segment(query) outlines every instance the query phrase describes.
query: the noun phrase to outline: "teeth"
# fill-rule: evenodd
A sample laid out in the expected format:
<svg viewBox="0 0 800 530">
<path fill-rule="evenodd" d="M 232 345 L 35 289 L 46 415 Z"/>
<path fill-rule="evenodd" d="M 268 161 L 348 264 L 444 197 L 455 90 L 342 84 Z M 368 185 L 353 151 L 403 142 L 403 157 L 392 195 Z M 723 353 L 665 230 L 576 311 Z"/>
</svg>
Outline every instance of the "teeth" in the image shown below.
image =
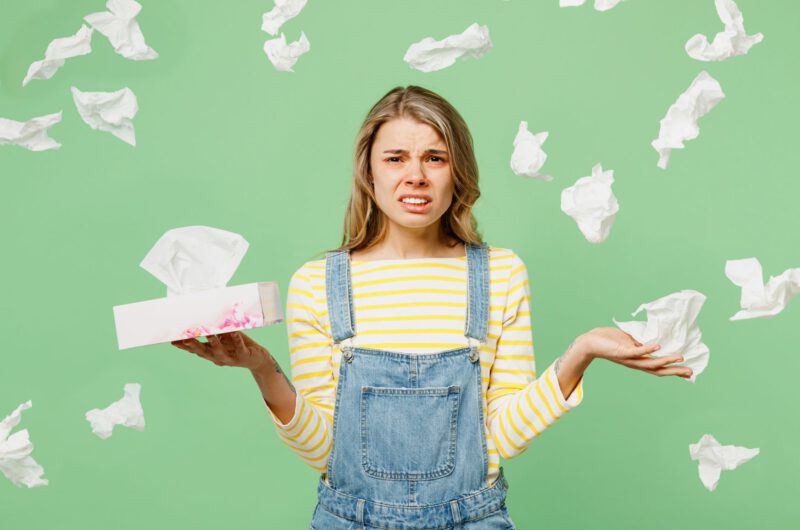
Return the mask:
<svg viewBox="0 0 800 530">
<path fill-rule="evenodd" d="M 408 198 L 404 198 L 401 202 L 412 204 L 424 204 L 428 202 L 427 200 L 422 199 Z"/>
</svg>

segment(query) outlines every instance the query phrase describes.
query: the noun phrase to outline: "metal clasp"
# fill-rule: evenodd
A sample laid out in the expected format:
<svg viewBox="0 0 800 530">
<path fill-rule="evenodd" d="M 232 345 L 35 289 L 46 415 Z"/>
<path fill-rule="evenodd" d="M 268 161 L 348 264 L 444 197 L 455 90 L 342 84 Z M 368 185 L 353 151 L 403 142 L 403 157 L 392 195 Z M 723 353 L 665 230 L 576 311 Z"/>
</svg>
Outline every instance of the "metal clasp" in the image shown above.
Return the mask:
<svg viewBox="0 0 800 530">
<path fill-rule="evenodd" d="M 475 362 L 480 358 L 480 354 L 478 348 L 476 347 L 472 347 L 469 352 L 468 357 L 469 361 L 474 363 Z"/>
<path fill-rule="evenodd" d="M 349 348 L 345 348 L 342 352 L 342 356 L 347 363 L 351 362 L 353 358 L 353 353 Z"/>
</svg>

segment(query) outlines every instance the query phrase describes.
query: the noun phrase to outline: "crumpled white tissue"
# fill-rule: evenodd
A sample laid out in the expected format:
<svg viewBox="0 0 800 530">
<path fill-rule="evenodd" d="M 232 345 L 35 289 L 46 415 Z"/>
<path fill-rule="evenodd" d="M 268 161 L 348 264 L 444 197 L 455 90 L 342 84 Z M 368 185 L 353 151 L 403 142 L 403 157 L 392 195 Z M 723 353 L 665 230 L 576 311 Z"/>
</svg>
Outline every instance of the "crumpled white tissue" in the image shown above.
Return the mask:
<svg viewBox="0 0 800 530">
<path fill-rule="evenodd" d="M 81 117 L 92 129 L 109 132 L 118 138 L 133 146 L 136 146 L 135 132 L 132 120 L 138 111 L 137 97 L 128 87 L 112 92 L 83 92 L 72 86 L 72 93 L 74 102 Z"/>
<path fill-rule="evenodd" d="M 404 56 L 404 61 L 413 68 L 423 72 L 437 71 L 451 66 L 460 58 L 471 57 L 478 58 L 485 54 L 492 49 L 492 43 L 490 39 L 488 26 L 474 23 L 460 34 L 451 35 L 439 41 L 435 40 L 431 37 L 427 37 L 422 40 L 411 45 Z"/>
<path fill-rule="evenodd" d="M 167 286 L 169 296 L 177 295 L 209 289 L 224 287 L 233 275 L 249 247 L 249 243 L 239 234 L 211 227 L 199 225 L 172 229 L 163 234 L 139 265 Z"/>
<path fill-rule="evenodd" d="M 705 295 L 693 290 L 683 290 L 641 305 L 631 316 L 635 316 L 644 309 L 647 313 L 647 321 L 613 322 L 621 329 L 643 344 L 656 343 L 662 346 L 651 356 L 658 357 L 680 354 L 684 360 L 674 365 L 692 368 L 692 374 L 689 381 L 694 382 L 707 366 L 709 361 L 709 349 L 702 341 L 702 335 L 696 323 L 697 317 L 706 299 Z"/>
<path fill-rule="evenodd" d="M 746 33 L 743 23 L 743 17 L 736 3 L 732 0 L 715 0 L 716 8 L 718 14 L 725 27 L 724 31 L 717 33 L 711 43 L 705 35 L 697 34 L 690 38 L 685 45 L 685 50 L 690 57 L 703 61 L 721 61 L 735 56 L 747 54 L 751 47 L 763 40 L 763 34 L 759 33 L 749 36 Z"/>
<path fill-rule="evenodd" d="M 762 266 L 757 258 L 746 258 L 748 259 L 730 260 L 726 261 L 725 274 L 733 283 L 741 288 L 740 305 L 743 309 L 730 318 L 730 320 L 738 320 L 772 316 L 781 312 L 792 297 L 800 292 L 800 268 L 788 269 L 775 278 L 771 276 L 765 285 L 763 279 Z"/>
<path fill-rule="evenodd" d="M 700 478 L 704 486 L 710 491 L 714 491 L 719 481 L 722 470 L 733 470 L 752 459 L 760 453 L 759 448 L 749 448 L 730 445 L 722 446 L 711 434 L 705 434 L 698 443 L 688 445 L 691 459 L 699 462 L 698 469 Z"/>
<path fill-rule="evenodd" d="M 594 6 L 595 10 L 602 11 L 606 11 L 614 7 L 623 0 L 594 0 Z M 560 0 L 560 7 L 566 7 L 581 6 L 585 4 L 586 0 Z"/>
<path fill-rule="evenodd" d="M 84 20 L 100 33 L 107 37 L 117 53 L 128 59 L 135 60 L 151 60 L 159 57 L 158 53 L 147 45 L 139 25 L 135 18 L 143 7 L 135 0 L 107 0 L 106 5 L 108 11 L 93 13 L 85 16 Z"/>
<path fill-rule="evenodd" d="M 614 181 L 613 170 L 604 171 L 599 163 L 592 168 L 592 175 L 578 179 L 574 185 L 563 190 L 561 194 L 561 210 L 574 219 L 585 238 L 592 243 L 599 243 L 604 241 L 609 234 L 619 208 L 618 202 L 612 191 L 611 186 Z"/>
<path fill-rule="evenodd" d="M 9 436 L 11 430 L 19 424 L 22 411 L 32 408 L 32 402 L 29 400 L 18 407 L 0 423 L 0 471 L 13 483 L 18 486 L 24 485 L 30 488 L 38 486 L 48 485 L 48 480 L 41 478 L 45 471 L 32 457 L 33 445 L 30 441 L 27 429 L 20 430 Z"/>
<path fill-rule="evenodd" d="M 278 71 L 282 71 L 293 72 L 293 66 L 301 56 L 310 50 L 310 44 L 304 32 L 301 32 L 300 38 L 296 41 L 287 44 L 283 32 L 278 38 L 267 40 L 264 44 L 264 51 L 270 61 Z"/>
<path fill-rule="evenodd" d="M 659 136 L 651 144 L 660 156 L 657 166 L 665 170 L 670 158 L 671 150 L 685 147 L 683 141 L 695 139 L 699 134 L 698 120 L 713 109 L 725 96 L 719 83 L 704 70 L 692 81 L 690 86 L 668 110 L 666 115 L 660 122 Z"/>
<path fill-rule="evenodd" d="M 108 439 L 112 434 L 114 426 L 120 425 L 142 431 L 145 427 L 144 415 L 140 400 L 141 385 L 137 383 L 124 384 L 124 397 L 103 409 L 93 409 L 84 414 L 91 426 L 93 433 L 102 439 Z"/>
<path fill-rule="evenodd" d="M 262 19 L 262 25 L 261 29 L 265 32 L 273 36 L 277 34 L 280 28 L 284 23 L 298 15 L 306 5 L 307 0 L 274 0 L 274 6 L 270 11 L 263 14 Z"/>
<path fill-rule="evenodd" d="M 526 121 L 521 121 L 519 127 L 518 132 L 514 140 L 514 149 L 511 159 L 511 167 L 513 172 L 518 175 L 525 176 L 545 181 L 551 181 L 554 177 L 547 175 L 543 175 L 538 172 L 546 161 L 547 156 L 542 149 L 542 145 L 549 135 L 547 131 L 534 134 L 528 131 L 528 125 Z"/>
<path fill-rule="evenodd" d="M 51 78 L 60 67 L 64 65 L 66 59 L 87 54 L 91 52 L 91 41 L 93 30 L 86 25 L 82 24 L 81 28 L 73 35 L 68 37 L 54 39 L 48 46 L 45 53 L 45 58 L 31 64 L 25 77 L 22 82 L 23 87 L 27 85 L 31 79 L 39 79 L 43 80 Z"/>
<path fill-rule="evenodd" d="M 61 121 L 62 113 L 60 110 L 58 113 L 35 117 L 25 122 L 20 122 L 4 118 L 0 118 L 0 145 L 12 144 L 21 146 L 32 151 L 41 151 L 51 149 L 57 149 L 61 147 L 60 143 L 48 136 L 48 129 L 55 124 Z"/>
</svg>

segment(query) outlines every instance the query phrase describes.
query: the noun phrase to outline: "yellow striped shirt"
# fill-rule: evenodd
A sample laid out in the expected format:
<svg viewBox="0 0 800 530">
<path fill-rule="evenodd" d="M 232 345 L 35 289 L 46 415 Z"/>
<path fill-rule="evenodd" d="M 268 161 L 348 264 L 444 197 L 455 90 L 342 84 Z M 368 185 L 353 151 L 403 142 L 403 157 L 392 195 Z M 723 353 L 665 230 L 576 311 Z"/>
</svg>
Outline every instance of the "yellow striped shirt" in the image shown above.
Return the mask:
<svg viewBox="0 0 800 530">
<path fill-rule="evenodd" d="M 567 400 L 562 395 L 552 364 L 537 379 L 530 316 L 530 292 L 526 265 L 509 249 L 490 247 L 490 306 L 488 336 L 480 351 L 488 454 L 489 458 L 488 486 L 497 478 L 500 458 L 509 459 L 525 451 L 534 438 L 583 400 L 583 379 Z M 467 257 L 441 258 L 390 259 L 352 262 L 352 280 L 356 333 L 352 340 L 353 346 L 425 354 L 469 345 L 465 334 Z M 292 379 L 298 392 L 294 417 L 285 425 L 269 410 L 281 439 L 305 462 L 321 473 L 325 473 L 332 442 L 332 425 L 341 349 L 331 341 L 325 287 L 325 263 L 323 259 L 307 262 L 294 273 L 289 284 L 286 312 Z"/>
</svg>

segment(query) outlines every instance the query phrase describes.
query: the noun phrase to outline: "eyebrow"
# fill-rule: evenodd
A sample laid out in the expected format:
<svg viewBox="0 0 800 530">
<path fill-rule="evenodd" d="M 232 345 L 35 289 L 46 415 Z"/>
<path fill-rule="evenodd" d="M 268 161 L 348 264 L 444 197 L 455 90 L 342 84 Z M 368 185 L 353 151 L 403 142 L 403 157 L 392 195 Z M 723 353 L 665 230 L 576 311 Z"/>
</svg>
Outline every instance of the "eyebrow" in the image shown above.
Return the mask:
<svg viewBox="0 0 800 530">
<path fill-rule="evenodd" d="M 409 151 L 402 149 L 393 149 L 391 150 L 385 150 L 384 153 L 395 154 L 405 154 Z M 427 149 L 424 153 L 439 154 L 447 154 L 447 150 L 433 149 Z"/>
</svg>

